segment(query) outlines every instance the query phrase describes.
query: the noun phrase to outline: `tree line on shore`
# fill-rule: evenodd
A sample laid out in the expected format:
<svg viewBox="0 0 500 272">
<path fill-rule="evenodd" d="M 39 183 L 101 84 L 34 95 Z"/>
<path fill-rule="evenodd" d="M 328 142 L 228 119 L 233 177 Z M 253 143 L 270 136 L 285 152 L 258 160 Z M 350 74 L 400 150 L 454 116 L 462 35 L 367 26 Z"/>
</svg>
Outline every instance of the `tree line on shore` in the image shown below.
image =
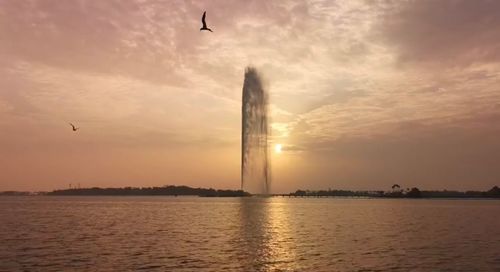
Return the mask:
<svg viewBox="0 0 500 272">
<path fill-rule="evenodd" d="M 30 192 L 8 191 L 0 192 L 0 196 L 48 195 L 57 196 L 155 196 L 189 196 L 212 197 L 244 197 L 251 196 L 251 194 L 242 190 L 221 190 L 201 188 L 194 188 L 187 186 L 179 186 L 169 185 L 161 187 L 134 187 L 112 188 L 101 188 L 97 187 L 87 188 L 75 188 L 55 190 L 50 192 L 42 192 L 34 193 Z M 394 184 L 389 191 L 361 191 L 339 190 L 299 190 L 282 196 L 307 197 L 350 197 L 391 198 L 500 198 L 500 189 L 497 185 L 487 191 L 452 191 L 448 190 L 436 191 L 422 191 L 417 188 L 412 188 L 402 189 L 398 184 Z"/>
<path fill-rule="evenodd" d="M 338 196 L 345 197 L 373 197 L 396 198 L 500 198 L 500 189 L 497 185 L 487 191 L 452 191 L 448 190 L 436 191 L 422 191 L 416 187 L 412 188 L 402 189 L 396 184 L 392 186 L 390 191 L 360 191 L 338 190 L 319 190 L 315 191 L 307 190 L 298 190 L 295 192 L 289 194 L 290 196 L 307 197 L 305 196 L 314 197 Z"/>
<path fill-rule="evenodd" d="M 90 188 L 81 188 L 75 189 L 57 190 L 47 193 L 49 195 L 139 195 L 149 195 L 186 196 L 215 197 L 238 197 L 249 196 L 250 194 L 241 190 L 218 190 L 211 188 L 208 189 L 204 188 L 194 188 L 187 186 L 178 186 L 168 185 L 170 186 L 158 187 L 135 187 L 113 188 L 100 188 L 96 187 Z"/>
<path fill-rule="evenodd" d="M 194 188 L 187 186 L 178 186 L 168 185 L 170 186 L 156 187 L 134 187 L 112 188 L 101 188 L 97 187 L 87 188 L 75 188 L 55 190 L 50 192 L 45 192 L 35 193 L 38 195 L 61 196 L 156 196 L 189 196 L 212 197 L 239 197 L 250 196 L 250 194 L 241 190 L 218 190 L 210 188 L 209 189 L 203 188 Z M 34 193 L 26 192 L 5 191 L 7 192 L 0 192 L 0 195 L 10 195 L 14 196 L 19 195 L 31 195 Z"/>
</svg>

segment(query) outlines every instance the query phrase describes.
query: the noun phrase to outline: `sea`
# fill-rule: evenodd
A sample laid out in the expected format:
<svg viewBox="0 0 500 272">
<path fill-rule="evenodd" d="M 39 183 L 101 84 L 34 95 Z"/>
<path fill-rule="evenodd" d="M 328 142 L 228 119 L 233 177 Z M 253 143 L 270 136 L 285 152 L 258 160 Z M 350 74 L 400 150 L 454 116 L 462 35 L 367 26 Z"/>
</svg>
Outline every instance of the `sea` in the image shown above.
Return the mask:
<svg viewBox="0 0 500 272">
<path fill-rule="evenodd" d="M 152 196 L 83 196 L 19 196 L 15 197 L 0 197 L 0 271 L 236 271 L 500 271 L 500 200 L 321 198 L 265 197 L 221 198 Z"/>
</svg>

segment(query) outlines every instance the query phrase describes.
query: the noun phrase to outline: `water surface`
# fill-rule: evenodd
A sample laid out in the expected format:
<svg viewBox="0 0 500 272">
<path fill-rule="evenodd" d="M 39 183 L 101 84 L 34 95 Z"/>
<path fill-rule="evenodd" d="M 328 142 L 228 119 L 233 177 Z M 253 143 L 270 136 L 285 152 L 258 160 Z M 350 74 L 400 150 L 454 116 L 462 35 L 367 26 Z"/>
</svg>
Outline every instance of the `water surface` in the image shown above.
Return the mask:
<svg viewBox="0 0 500 272">
<path fill-rule="evenodd" d="M 500 201 L 490 200 L 406 200 L 382 199 L 302 198 L 220 198 L 174 197 L 41 197 L 0 197 L 0 271 L 134 271 L 138 270 L 161 271 L 500 271 Z"/>
</svg>

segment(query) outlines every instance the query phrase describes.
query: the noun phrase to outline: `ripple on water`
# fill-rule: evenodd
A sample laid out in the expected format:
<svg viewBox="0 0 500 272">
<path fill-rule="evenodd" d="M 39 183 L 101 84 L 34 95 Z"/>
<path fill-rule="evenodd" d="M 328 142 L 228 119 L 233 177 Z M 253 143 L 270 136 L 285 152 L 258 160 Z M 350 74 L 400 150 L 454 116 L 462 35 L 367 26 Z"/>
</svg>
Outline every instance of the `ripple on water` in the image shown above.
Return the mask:
<svg viewBox="0 0 500 272">
<path fill-rule="evenodd" d="M 423 200 L 419 201 L 336 199 L 246 198 L 241 199 L 144 197 L 6 197 L 0 199 L 0 271 L 65 271 L 69 270 L 90 271 L 142 270 L 151 271 L 437 271 L 500 271 L 500 219 L 491 215 L 500 213 L 499 201 Z"/>
</svg>

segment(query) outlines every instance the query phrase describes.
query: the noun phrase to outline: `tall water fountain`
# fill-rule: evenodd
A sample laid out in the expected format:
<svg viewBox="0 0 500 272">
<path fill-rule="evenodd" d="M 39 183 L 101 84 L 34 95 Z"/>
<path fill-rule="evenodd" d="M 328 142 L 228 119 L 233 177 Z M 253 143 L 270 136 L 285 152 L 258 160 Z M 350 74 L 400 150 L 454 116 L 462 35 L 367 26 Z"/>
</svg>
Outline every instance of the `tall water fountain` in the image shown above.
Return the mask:
<svg viewBox="0 0 500 272">
<path fill-rule="evenodd" d="M 268 134 L 269 130 L 268 123 L 268 95 L 264 88 L 259 74 L 255 68 L 248 67 L 245 72 L 242 100 L 242 151 L 241 174 L 241 189 L 254 194 L 268 194 L 270 187 L 270 162 L 268 154 Z"/>
</svg>

